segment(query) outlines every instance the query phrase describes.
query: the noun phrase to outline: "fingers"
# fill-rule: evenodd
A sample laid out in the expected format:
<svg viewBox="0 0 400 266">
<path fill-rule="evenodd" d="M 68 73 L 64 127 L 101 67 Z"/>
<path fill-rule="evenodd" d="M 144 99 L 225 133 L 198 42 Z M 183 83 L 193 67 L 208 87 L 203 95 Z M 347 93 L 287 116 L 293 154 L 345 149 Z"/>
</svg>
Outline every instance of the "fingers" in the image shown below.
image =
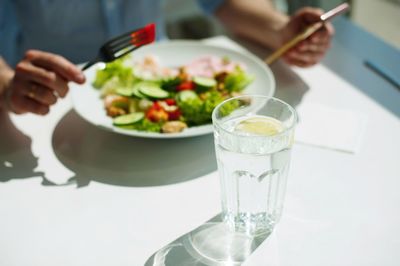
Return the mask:
<svg viewBox="0 0 400 266">
<path fill-rule="evenodd" d="M 299 19 L 303 20 L 305 24 L 309 24 L 320 21 L 320 19 L 321 15 L 325 12 L 322 9 L 309 7 L 305 7 L 300 9 L 294 14 L 293 18 L 295 19 Z"/>
<path fill-rule="evenodd" d="M 321 42 L 325 42 L 330 41 L 332 37 L 334 34 L 334 29 L 331 23 L 325 23 L 323 27 L 319 30 L 310 36 L 308 39 L 316 43 Z"/>
<path fill-rule="evenodd" d="M 319 62 L 323 57 L 326 52 L 330 46 L 331 37 L 327 31 L 318 32 L 306 40 L 302 42 L 297 45 L 290 51 L 284 56 L 287 62 L 293 65 L 304 67 L 310 66 L 315 64 Z"/>
<path fill-rule="evenodd" d="M 27 97 L 19 97 L 16 101 L 15 105 L 16 105 L 20 106 L 20 110 L 22 110 L 22 112 L 29 112 L 40 115 L 44 115 L 48 113 L 49 111 L 49 106 L 42 104 L 34 100 Z"/>
<path fill-rule="evenodd" d="M 303 53 L 301 54 L 294 54 L 290 56 L 285 56 L 284 59 L 288 64 L 301 67 L 307 67 L 312 66 L 316 64 L 322 59 L 323 55 L 324 54 L 314 55 L 316 54 Z"/>
<path fill-rule="evenodd" d="M 67 81 L 60 76 L 53 72 L 47 70 L 43 68 L 38 67 L 32 64 L 28 61 L 21 61 L 16 67 L 16 73 L 17 77 L 21 77 L 23 79 L 37 83 L 45 87 L 47 87 L 55 91 L 59 96 L 64 97 L 68 91 Z"/>
<path fill-rule="evenodd" d="M 326 22 L 324 23 L 324 27 L 325 28 L 321 29 L 326 31 L 326 35 L 330 37 L 331 37 L 335 34 L 335 30 L 333 26 L 330 22 Z"/>
<path fill-rule="evenodd" d="M 325 53 L 321 52 L 322 53 L 308 52 L 304 52 L 298 53 L 300 52 L 292 52 L 284 56 L 285 61 L 290 64 L 298 66 L 311 66 L 316 64 L 320 61 L 321 61 Z"/>
<path fill-rule="evenodd" d="M 20 114 L 29 112 L 41 115 L 45 115 L 49 112 L 49 108 L 50 102 L 55 102 L 56 98 L 54 95 L 52 96 L 47 93 L 51 92 L 50 90 L 38 87 L 33 91 L 31 92 L 24 88 L 28 87 L 27 85 L 17 81 L 13 81 L 11 85 L 12 86 L 7 89 L 11 90 L 9 94 L 9 104 L 11 111 Z M 43 94 L 45 96 L 42 98 Z"/>
<path fill-rule="evenodd" d="M 310 42 L 303 42 L 297 47 L 287 52 L 284 56 L 285 61 L 289 64 L 304 67 L 311 66 L 321 61 L 326 52 L 330 46 L 329 42 L 322 45 L 317 45 Z"/>
<path fill-rule="evenodd" d="M 319 62 L 323 57 L 328 49 L 329 49 L 331 40 L 334 33 L 334 29 L 331 23 L 326 22 L 323 27 L 304 41 L 301 42 L 294 47 L 284 55 L 284 59 L 287 63 L 298 66 L 303 67 L 311 66 Z M 299 10 L 291 19 L 291 20 L 286 27 L 286 39 L 290 40 L 292 38 L 314 23 L 322 20 L 320 18 L 324 12 L 320 9 L 307 7 Z"/>
<path fill-rule="evenodd" d="M 330 46 L 330 42 L 320 43 L 315 43 L 311 41 L 306 41 L 308 42 L 303 42 L 298 45 L 290 51 L 288 53 L 292 52 L 301 53 L 306 53 L 308 52 L 317 54 L 321 53 L 325 53 L 326 51 Z"/>
<path fill-rule="evenodd" d="M 35 50 L 30 50 L 25 54 L 26 59 L 36 66 L 41 67 L 54 72 L 61 76 L 66 80 L 75 82 L 81 84 L 85 82 L 85 78 L 81 70 L 73 64 L 61 56 L 41 51 Z"/>
<path fill-rule="evenodd" d="M 17 113 L 23 113 L 30 112 L 43 115 L 49 111 L 50 106 L 56 103 L 58 97 L 64 97 L 68 91 L 68 82 L 85 83 L 85 78 L 80 70 L 74 65 L 63 57 L 49 53 L 33 50 L 29 50 L 25 55 L 24 59 L 17 64 L 13 78 L 7 90 L 8 100 L 8 104 L 11 110 Z"/>
<path fill-rule="evenodd" d="M 46 105 L 52 105 L 56 103 L 57 102 L 57 98 L 53 93 L 52 91 L 45 87 L 33 83 L 30 90 L 25 90 L 24 89 L 23 94 L 29 98 L 36 101 L 41 104 Z"/>
</svg>

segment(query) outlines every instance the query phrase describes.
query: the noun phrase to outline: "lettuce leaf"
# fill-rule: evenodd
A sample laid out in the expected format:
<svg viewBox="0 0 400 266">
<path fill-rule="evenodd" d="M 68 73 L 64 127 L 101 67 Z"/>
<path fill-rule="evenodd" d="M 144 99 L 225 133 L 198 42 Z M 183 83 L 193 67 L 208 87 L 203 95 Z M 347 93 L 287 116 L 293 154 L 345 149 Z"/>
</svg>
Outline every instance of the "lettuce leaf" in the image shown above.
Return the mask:
<svg viewBox="0 0 400 266">
<path fill-rule="evenodd" d="M 198 125 L 205 124 L 211 122 L 211 118 L 212 112 L 217 105 L 225 99 L 220 93 L 216 91 L 212 91 L 205 94 L 204 96 L 205 100 L 198 98 L 190 98 L 184 101 L 178 101 L 178 105 L 186 122 L 190 125 Z"/>
<path fill-rule="evenodd" d="M 108 81 L 114 77 L 116 77 L 117 80 L 120 85 L 124 85 L 125 86 L 129 85 L 133 83 L 135 78 L 134 79 L 132 68 L 128 66 L 125 66 L 123 63 L 124 58 L 121 58 L 114 61 L 115 62 L 108 63 L 104 69 L 98 70 L 97 70 L 95 79 L 92 85 L 96 88 L 102 88 L 106 83 Z"/>
<path fill-rule="evenodd" d="M 161 124 L 152 122 L 146 118 L 145 118 L 140 121 L 132 125 L 122 126 L 118 126 L 125 129 L 126 129 L 142 131 L 150 132 L 154 132 L 158 133 L 161 132 Z"/>
<path fill-rule="evenodd" d="M 239 92 L 243 90 L 246 87 L 254 80 L 254 76 L 250 75 L 245 72 L 239 67 L 238 66 L 235 70 L 227 75 L 224 81 L 224 88 L 229 92 Z"/>
</svg>

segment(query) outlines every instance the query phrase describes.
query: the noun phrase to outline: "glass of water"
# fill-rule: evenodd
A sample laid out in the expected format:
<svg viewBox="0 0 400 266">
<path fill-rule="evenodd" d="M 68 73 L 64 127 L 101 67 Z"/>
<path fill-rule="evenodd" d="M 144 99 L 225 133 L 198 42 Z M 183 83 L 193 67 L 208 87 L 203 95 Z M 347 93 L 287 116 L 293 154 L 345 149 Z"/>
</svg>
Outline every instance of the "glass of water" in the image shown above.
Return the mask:
<svg viewBox="0 0 400 266">
<path fill-rule="evenodd" d="M 282 212 L 290 160 L 290 155 L 294 137 L 294 131 L 297 121 L 297 115 L 294 109 L 286 103 L 278 99 L 260 95 L 243 95 L 226 100 L 215 108 L 212 116 L 214 128 L 215 146 L 221 185 L 222 209 L 223 220 L 236 232 L 241 232 L 251 235 L 270 233 L 279 219 Z"/>
</svg>

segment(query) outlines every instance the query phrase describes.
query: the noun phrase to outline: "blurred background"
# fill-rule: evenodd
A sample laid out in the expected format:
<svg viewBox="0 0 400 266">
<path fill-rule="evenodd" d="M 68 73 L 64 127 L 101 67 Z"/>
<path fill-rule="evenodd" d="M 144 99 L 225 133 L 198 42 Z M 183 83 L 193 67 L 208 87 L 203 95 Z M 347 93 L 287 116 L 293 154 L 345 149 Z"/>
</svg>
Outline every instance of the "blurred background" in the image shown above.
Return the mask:
<svg viewBox="0 0 400 266">
<path fill-rule="evenodd" d="M 348 2 L 351 6 L 351 10 L 347 15 L 354 23 L 398 49 L 400 49 L 400 0 L 349 0 Z M 175 39 L 183 38 L 198 39 L 204 38 L 225 33 L 221 25 L 215 19 L 203 15 L 200 10 L 195 1 L 179 0 L 166 0 L 166 9 L 167 31 L 170 38 Z M 284 12 L 290 14 L 299 8 L 306 6 L 320 7 L 326 11 L 345 1 L 337 0 L 265 0 L 268 1 L 274 1 L 275 7 Z"/>
</svg>

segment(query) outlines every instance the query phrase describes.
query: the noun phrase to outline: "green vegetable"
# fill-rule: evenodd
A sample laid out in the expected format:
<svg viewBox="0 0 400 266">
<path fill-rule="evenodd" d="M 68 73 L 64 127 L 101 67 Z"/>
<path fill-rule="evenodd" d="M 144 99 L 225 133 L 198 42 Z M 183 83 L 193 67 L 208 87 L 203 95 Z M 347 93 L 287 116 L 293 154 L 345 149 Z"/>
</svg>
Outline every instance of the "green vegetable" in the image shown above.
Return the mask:
<svg viewBox="0 0 400 266">
<path fill-rule="evenodd" d="M 139 100 L 134 98 L 130 98 L 129 100 L 129 104 L 127 109 L 129 113 L 133 113 L 141 111 L 144 111 L 139 109 Z"/>
<path fill-rule="evenodd" d="M 138 122 L 144 118 L 144 113 L 142 112 L 135 112 L 137 113 L 132 113 L 125 115 L 119 116 L 113 119 L 113 124 L 118 126 L 131 125 Z"/>
<path fill-rule="evenodd" d="M 132 96 L 132 88 L 124 87 L 120 87 L 115 90 L 117 94 L 121 95 L 122 96 L 128 97 Z"/>
<path fill-rule="evenodd" d="M 132 89 L 132 93 L 131 95 L 137 98 L 142 99 L 147 97 L 141 93 L 139 89 L 140 87 L 140 83 L 137 84 L 136 83 Z"/>
<path fill-rule="evenodd" d="M 190 125 L 197 125 L 205 123 L 210 120 L 208 114 L 203 113 L 202 111 L 203 107 L 203 103 L 201 99 L 199 98 L 192 98 L 185 101 L 179 102 L 178 101 L 178 105 L 181 111 L 186 122 Z"/>
<path fill-rule="evenodd" d="M 174 92 L 176 90 L 176 86 L 177 86 L 182 83 L 182 80 L 178 77 L 172 77 L 174 78 L 169 78 L 161 80 L 161 88 L 165 90 L 170 92 Z"/>
<path fill-rule="evenodd" d="M 241 101 L 237 99 L 236 100 L 232 100 L 223 104 L 219 109 L 220 115 L 223 117 L 228 115 L 241 106 L 243 105 L 239 102 Z"/>
<path fill-rule="evenodd" d="M 145 112 L 153 105 L 153 101 L 170 98 L 175 99 L 178 106 L 181 120 L 191 126 L 206 124 L 211 122 L 211 116 L 212 112 L 216 106 L 228 97 L 235 95 L 242 90 L 253 81 L 254 77 L 246 73 L 239 66 L 232 72 L 228 74 L 222 73 L 215 79 L 197 76 L 190 80 L 183 80 L 179 77 L 157 77 L 157 79 L 148 80 L 137 71 L 135 76 L 135 70 L 139 70 L 139 68 L 134 68 L 124 65 L 125 58 L 121 58 L 111 63 L 106 64 L 105 68 L 97 71 L 93 86 L 97 88 L 101 88 L 100 94 L 103 96 L 111 94 L 119 94 L 123 100 L 112 103 L 117 107 L 122 109 L 129 114 L 114 118 L 113 124 L 119 127 L 134 130 L 152 132 L 162 132 L 161 128 L 164 122 L 153 122 L 146 117 Z M 222 115 L 227 115 L 245 103 L 238 100 L 225 104 L 221 109 Z M 223 58 L 225 64 L 231 63 L 229 58 Z"/>
<path fill-rule="evenodd" d="M 198 98 L 198 96 L 194 91 L 190 90 L 184 90 L 186 91 L 182 91 L 177 94 L 178 101 L 182 101 L 182 102 L 186 101 L 190 99 L 194 99 Z"/>
<path fill-rule="evenodd" d="M 157 83 L 146 81 L 141 81 L 130 87 L 120 87 L 115 90 L 116 93 L 123 96 L 130 97 L 134 96 L 135 97 L 140 99 L 147 98 L 164 98 L 168 97 L 168 92 L 165 91 L 161 89 Z"/>
<path fill-rule="evenodd" d="M 97 70 L 95 79 L 93 85 L 96 88 L 100 88 L 109 80 L 114 77 L 117 77 L 120 84 L 123 85 L 127 85 L 131 84 L 134 80 L 133 72 L 131 67 L 125 66 L 123 63 L 123 58 L 119 59 L 118 59 L 113 62 L 106 64 L 106 68 L 99 70 Z"/>
<path fill-rule="evenodd" d="M 121 101 L 117 100 L 117 101 L 112 102 L 112 106 L 126 110 L 129 109 L 129 102 L 125 101 Z"/>
<path fill-rule="evenodd" d="M 134 124 L 126 126 L 121 126 L 121 127 L 126 129 L 142 131 L 151 132 L 157 132 L 157 133 L 161 132 L 161 124 L 152 122 L 146 118 L 145 118 L 140 121 Z"/>
<path fill-rule="evenodd" d="M 211 116 L 212 112 L 216 106 L 220 103 L 225 99 L 220 93 L 216 91 L 212 91 L 205 94 L 206 95 L 206 99 L 204 102 L 204 106 L 203 108 L 204 112 L 208 114 L 211 122 Z"/>
<path fill-rule="evenodd" d="M 202 92 L 207 91 L 217 86 L 217 82 L 215 79 L 204 77 L 197 76 L 193 78 L 193 82 L 194 82 L 196 86 L 196 90 Z"/>
<path fill-rule="evenodd" d="M 211 115 L 213 110 L 218 104 L 224 100 L 224 98 L 218 91 L 212 91 L 214 92 L 209 92 L 205 94 L 205 100 L 201 100 L 199 97 L 193 98 L 188 98 L 184 101 L 178 101 L 178 105 L 181 111 L 186 122 L 190 125 L 199 125 L 207 123 L 211 121 Z"/>
<path fill-rule="evenodd" d="M 233 72 L 227 75 L 224 81 L 224 88 L 229 92 L 240 92 L 254 80 L 254 76 L 247 74 L 239 67 L 237 67 Z"/>
<path fill-rule="evenodd" d="M 150 82 L 141 82 L 136 85 L 140 93 L 150 98 L 159 99 L 167 98 L 169 95 L 170 94 L 166 91 L 160 88 L 158 84 Z"/>
</svg>

